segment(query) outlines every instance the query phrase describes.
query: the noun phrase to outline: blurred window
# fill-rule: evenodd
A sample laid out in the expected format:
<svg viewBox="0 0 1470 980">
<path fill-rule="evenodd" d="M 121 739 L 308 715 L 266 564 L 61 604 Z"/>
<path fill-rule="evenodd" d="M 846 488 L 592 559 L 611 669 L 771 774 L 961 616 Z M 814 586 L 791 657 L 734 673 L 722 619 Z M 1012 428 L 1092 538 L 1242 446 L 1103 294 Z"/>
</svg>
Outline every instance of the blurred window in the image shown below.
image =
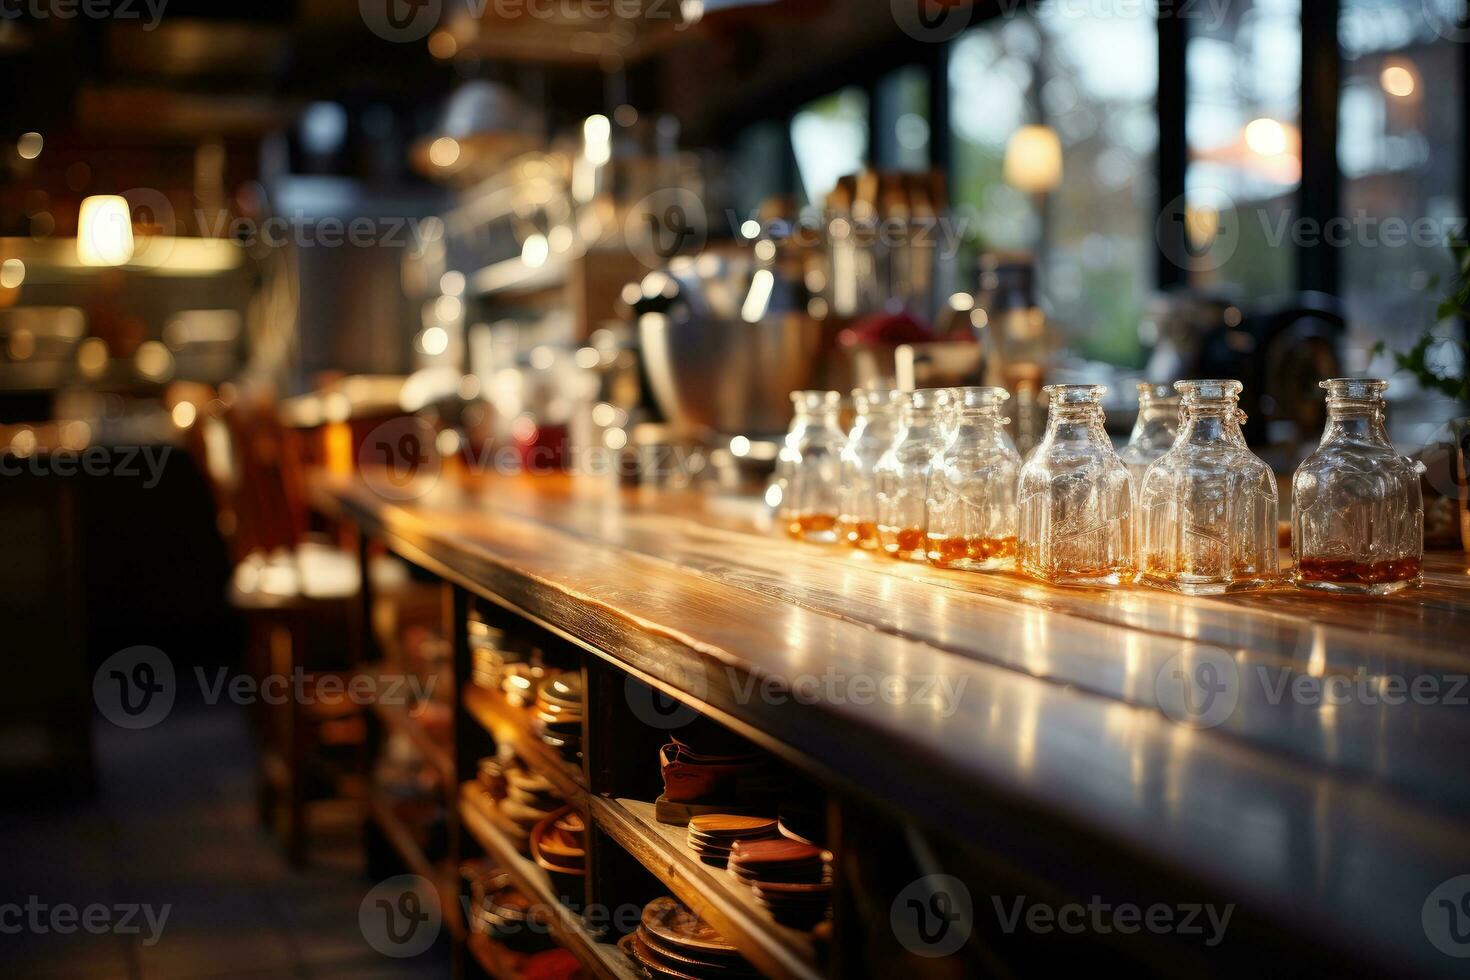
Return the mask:
<svg viewBox="0 0 1470 980">
<path fill-rule="evenodd" d="M 842 89 L 805 105 L 794 114 L 791 123 L 791 142 L 798 169 L 801 187 L 809 204 L 821 205 L 840 177 L 860 171 L 868 155 L 868 97 L 862 89 L 854 86 Z"/>
<path fill-rule="evenodd" d="M 1465 121 L 1457 45 L 1436 32 L 1429 8 L 1436 0 L 1344 0 L 1338 30 L 1343 61 L 1339 139 L 1343 214 L 1351 220 L 1350 243 L 1342 254 L 1341 281 L 1357 346 L 1368 347 L 1380 338 L 1399 350 L 1410 346 L 1431 321 L 1440 290 L 1430 288 L 1433 280 L 1447 281 L 1453 265 L 1444 242 L 1464 214 L 1457 197 Z"/>
<path fill-rule="evenodd" d="M 788 193 L 790 189 L 784 186 L 787 176 L 787 146 L 785 129 L 779 122 L 769 121 L 748 126 L 737 139 L 735 149 L 735 164 L 740 177 L 738 207 L 742 214 L 755 213 L 766 199 Z"/>
<path fill-rule="evenodd" d="M 930 123 L 928 116 L 930 93 L 929 72 L 921 66 L 909 66 L 889 73 L 878 82 L 875 92 L 878 133 L 872 138 L 878 168 L 908 171 L 923 171 L 929 169 Z"/>
<path fill-rule="evenodd" d="M 1152 160 L 1157 144 L 1157 26 L 1149 5 L 1103 0 L 1089 5 L 1040 5 L 1035 16 L 1003 17 L 970 30 L 956 40 L 950 61 L 953 200 L 978 236 L 977 249 L 1025 249 L 1039 254 L 1042 292 L 1069 345 L 1081 355 L 1120 364 L 1135 364 L 1141 356 L 1136 328 L 1153 281 L 1155 185 Z M 1045 196 L 1008 185 L 1004 175 L 1007 148 L 1021 126 L 1041 123 L 1053 129 L 1062 149 L 1061 183 Z"/>
<path fill-rule="evenodd" d="M 1187 229 L 1193 254 L 1216 254 L 1220 260 L 1198 262 L 1192 272 L 1196 287 L 1221 287 L 1253 297 L 1287 292 L 1295 286 L 1295 255 L 1286 223 L 1291 220 L 1301 176 L 1300 98 L 1301 92 L 1301 0 L 1238 0 L 1221 8 L 1218 16 L 1191 18 L 1186 53 L 1187 79 L 1186 131 L 1189 153 L 1186 181 Z"/>
</svg>

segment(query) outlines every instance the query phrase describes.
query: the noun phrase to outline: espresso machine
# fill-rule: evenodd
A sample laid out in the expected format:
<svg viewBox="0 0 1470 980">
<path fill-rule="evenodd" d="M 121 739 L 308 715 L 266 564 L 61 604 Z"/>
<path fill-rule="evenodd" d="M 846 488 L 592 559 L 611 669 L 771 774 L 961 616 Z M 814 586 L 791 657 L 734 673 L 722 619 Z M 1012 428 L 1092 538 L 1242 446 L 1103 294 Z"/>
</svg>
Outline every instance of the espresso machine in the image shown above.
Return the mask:
<svg viewBox="0 0 1470 980">
<path fill-rule="evenodd" d="M 1340 298 L 1317 292 L 1304 291 L 1281 299 L 1261 301 L 1246 307 L 1224 306 L 1221 319 L 1202 335 L 1192 377 L 1239 379 L 1245 387 L 1239 405 L 1248 417 L 1243 429 L 1249 443 L 1259 446 L 1292 446 L 1317 437 L 1325 422 L 1325 405 L 1317 382 L 1342 375 L 1341 343 L 1346 330 L 1345 308 Z"/>
</svg>

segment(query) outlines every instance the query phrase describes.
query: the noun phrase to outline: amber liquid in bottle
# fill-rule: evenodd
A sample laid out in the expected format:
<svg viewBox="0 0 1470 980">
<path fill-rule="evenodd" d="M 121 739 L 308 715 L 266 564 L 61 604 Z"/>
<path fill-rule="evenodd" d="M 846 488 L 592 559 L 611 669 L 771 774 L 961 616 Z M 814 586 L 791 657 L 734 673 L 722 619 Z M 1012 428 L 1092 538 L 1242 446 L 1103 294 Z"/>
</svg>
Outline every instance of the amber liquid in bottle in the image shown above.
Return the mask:
<svg viewBox="0 0 1470 980">
<path fill-rule="evenodd" d="M 839 529 L 839 536 L 841 541 L 849 546 L 866 550 L 878 550 L 882 547 L 876 522 L 863 520 L 843 520 Z"/>
<path fill-rule="evenodd" d="M 1017 539 L 1013 536 L 1000 538 L 929 535 L 928 544 L 929 561 L 939 567 L 977 567 L 987 563 L 1011 560 L 1017 556 Z"/>
<path fill-rule="evenodd" d="M 1292 540 L 1295 582 L 1300 587 L 1331 592 L 1384 595 L 1421 583 L 1423 543 L 1423 508 L 1419 467 L 1394 450 L 1385 425 L 1385 380 L 1338 378 L 1319 383 L 1327 392 L 1328 418 L 1319 447 L 1303 461 L 1292 481 L 1294 498 Z"/>
<path fill-rule="evenodd" d="M 880 524 L 878 528 L 884 551 L 893 557 L 906 560 L 924 562 L 928 560 L 926 534 L 924 530 L 916 528 L 901 528 Z"/>
<path fill-rule="evenodd" d="M 836 515 L 828 514 L 805 514 L 792 519 L 788 524 L 788 534 L 798 540 L 814 540 L 830 542 L 834 539 L 838 523 Z"/>
<path fill-rule="evenodd" d="M 1298 560 L 1298 578 L 1305 582 L 1326 582 L 1374 585 L 1414 581 L 1420 578 L 1422 570 L 1420 558 L 1408 557 L 1371 563 L 1304 557 Z"/>
<path fill-rule="evenodd" d="M 1232 379 L 1178 381 L 1175 386 L 1182 396 L 1183 415 L 1174 445 L 1148 465 L 1135 488 L 1136 545 L 1142 553 L 1139 583 L 1188 595 L 1213 595 L 1267 587 L 1277 579 L 1277 525 L 1278 503 L 1275 477 L 1268 466 L 1248 449 L 1240 429 L 1238 403 L 1242 383 Z"/>
<path fill-rule="evenodd" d="M 1142 557 L 1138 570 L 1144 579 L 1152 578 L 1162 578 L 1178 572 L 1177 566 L 1171 557 L 1155 553 Z M 1240 581 L 1253 580 L 1276 575 L 1276 570 L 1263 563 L 1234 562 L 1231 566 L 1232 577 Z"/>
<path fill-rule="evenodd" d="M 1098 385 L 1053 385 L 1043 390 L 1051 397 L 1046 433 L 1021 470 L 1018 490 L 1020 567 L 1027 575 L 1056 584 L 1086 586 L 1115 585 L 1132 577 L 1131 484 L 1128 473 L 1106 434 L 1101 401 L 1107 387 Z"/>
</svg>

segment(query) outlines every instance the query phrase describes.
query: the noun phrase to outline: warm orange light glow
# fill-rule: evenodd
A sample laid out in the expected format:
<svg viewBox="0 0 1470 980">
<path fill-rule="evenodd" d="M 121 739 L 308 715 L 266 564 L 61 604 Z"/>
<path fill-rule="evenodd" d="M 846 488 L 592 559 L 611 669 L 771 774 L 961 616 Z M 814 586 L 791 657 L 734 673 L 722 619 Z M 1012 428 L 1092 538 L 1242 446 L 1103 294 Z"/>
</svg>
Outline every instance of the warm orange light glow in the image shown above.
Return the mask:
<svg viewBox="0 0 1470 980">
<path fill-rule="evenodd" d="M 133 256 L 134 244 L 131 211 L 125 198 L 117 195 L 96 195 L 84 199 L 81 203 L 78 222 L 77 253 L 81 264 L 91 266 L 117 266 L 126 264 Z"/>
<path fill-rule="evenodd" d="M 448 31 L 440 30 L 431 34 L 428 40 L 428 47 L 432 56 L 438 59 L 447 60 L 454 57 L 458 50 L 458 43 L 454 36 Z"/>
<path fill-rule="evenodd" d="M 102 374 L 106 368 L 111 356 L 107 343 L 99 337 L 89 337 L 79 345 L 77 353 L 78 368 L 85 377 L 94 378 Z"/>
<path fill-rule="evenodd" d="M 437 167 L 446 168 L 453 166 L 458 160 L 460 155 L 460 147 L 457 141 L 450 137 L 439 137 L 430 145 L 429 154 L 430 161 Z"/>
<path fill-rule="evenodd" d="M 339 475 L 350 474 L 353 470 L 353 446 L 351 426 L 346 422 L 334 422 L 327 425 L 323 434 L 325 463 L 329 472 Z"/>
<path fill-rule="evenodd" d="M 1062 148 L 1056 131 L 1047 126 L 1029 125 L 1018 129 L 1007 143 L 1003 167 L 1004 182 L 1027 193 L 1044 193 L 1054 189 L 1062 182 L 1063 170 Z"/>
<path fill-rule="evenodd" d="M 1263 117 L 1254 120 L 1248 124 L 1245 130 L 1246 145 L 1254 152 L 1262 156 L 1278 156 L 1286 152 L 1288 145 L 1288 139 L 1285 127 L 1275 119 Z"/>
<path fill-rule="evenodd" d="M 1400 98 L 1407 98 L 1415 93 L 1417 86 L 1415 74 L 1411 68 L 1401 63 L 1393 63 L 1384 67 L 1380 76 L 1380 83 L 1383 89 L 1387 94 Z"/>
</svg>

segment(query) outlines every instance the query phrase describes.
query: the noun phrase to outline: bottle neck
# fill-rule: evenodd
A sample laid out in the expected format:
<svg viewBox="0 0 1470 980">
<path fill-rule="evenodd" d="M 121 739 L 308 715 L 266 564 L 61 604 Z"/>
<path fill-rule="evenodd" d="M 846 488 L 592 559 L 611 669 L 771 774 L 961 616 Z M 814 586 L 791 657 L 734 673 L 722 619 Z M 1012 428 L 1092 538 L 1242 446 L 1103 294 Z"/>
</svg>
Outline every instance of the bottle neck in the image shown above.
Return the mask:
<svg viewBox="0 0 1470 980">
<path fill-rule="evenodd" d="M 1010 421 L 991 410 L 960 411 L 952 418 L 948 433 L 948 444 L 953 445 L 963 441 L 979 441 L 992 439 L 1005 433 L 1004 426 Z"/>
<path fill-rule="evenodd" d="M 897 428 L 897 415 L 891 412 L 876 412 L 870 411 L 857 419 L 852 430 L 854 435 L 869 438 L 882 438 L 889 437 Z"/>
<path fill-rule="evenodd" d="M 952 416 L 954 428 L 968 427 L 973 428 L 987 428 L 1005 424 L 1006 420 L 993 410 L 987 409 L 960 411 Z"/>
<path fill-rule="evenodd" d="M 1322 443 L 1334 441 L 1348 441 L 1390 446 L 1381 408 L 1376 402 L 1354 402 L 1346 404 L 1329 404 L 1327 423 L 1323 434 Z"/>
<path fill-rule="evenodd" d="M 1141 409 L 1131 434 L 1131 441 L 1156 438 L 1163 435 L 1170 434 L 1177 430 L 1179 419 L 1179 411 L 1177 405 L 1153 406 Z"/>
<path fill-rule="evenodd" d="M 1236 440 L 1243 437 L 1239 429 L 1239 422 L 1235 404 L 1195 405 L 1185 409 L 1181 437 L 1189 442 L 1199 444 Z"/>
<path fill-rule="evenodd" d="M 932 411 L 916 411 L 910 410 L 903 414 L 898 425 L 899 436 L 901 441 L 932 438 L 937 430 L 936 420 Z"/>
<path fill-rule="evenodd" d="M 1069 407 L 1059 410 L 1055 409 L 1049 414 L 1046 438 L 1052 441 L 1095 441 L 1099 439 L 1107 441 L 1102 410 L 1100 406 L 1085 406 L 1081 407 Z"/>
</svg>

